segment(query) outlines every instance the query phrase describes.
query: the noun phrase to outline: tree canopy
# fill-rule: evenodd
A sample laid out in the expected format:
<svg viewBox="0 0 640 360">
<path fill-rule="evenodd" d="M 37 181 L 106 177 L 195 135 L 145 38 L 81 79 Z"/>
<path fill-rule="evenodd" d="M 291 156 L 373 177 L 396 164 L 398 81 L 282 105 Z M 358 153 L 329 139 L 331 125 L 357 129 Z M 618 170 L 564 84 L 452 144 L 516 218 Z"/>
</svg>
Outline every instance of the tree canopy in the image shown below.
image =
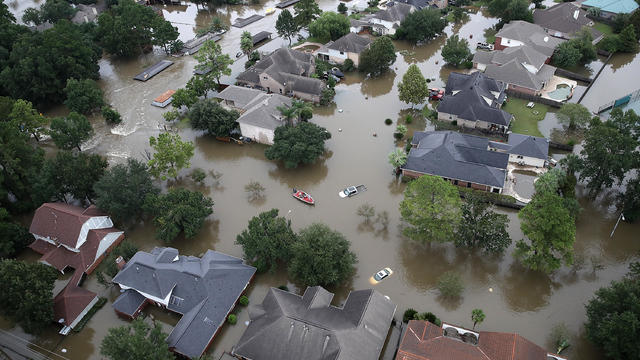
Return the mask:
<svg viewBox="0 0 640 360">
<path fill-rule="evenodd" d="M 168 244 L 175 240 L 180 233 L 184 233 L 184 237 L 188 239 L 194 237 L 200 230 L 206 217 L 212 214 L 213 201 L 198 191 L 192 191 L 182 188 L 172 188 L 165 194 L 158 195 L 153 193 L 148 195 L 145 201 L 144 208 L 146 212 L 154 217 L 153 221 L 156 227 L 156 237 Z"/>
<path fill-rule="evenodd" d="M 93 186 L 96 197 L 96 205 L 102 210 L 109 214 L 115 222 L 122 223 L 130 221 L 134 221 L 140 217 L 145 200 L 148 195 L 156 194 L 160 191 L 153 184 L 150 174 L 148 173 L 146 164 L 135 159 L 129 158 L 126 164 L 118 164 L 108 169 Z"/>
<path fill-rule="evenodd" d="M 56 146 L 62 149 L 69 150 L 76 148 L 81 152 L 81 144 L 93 137 L 94 131 L 88 119 L 84 116 L 75 112 L 71 112 L 67 117 L 57 117 L 52 119 L 50 127 L 50 134 Z"/>
<path fill-rule="evenodd" d="M 451 36 L 453 37 L 448 38 L 442 50 L 442 55 L 444 60 L 449 64 L 456 67 L 460 66 L 460 65 L 472 55 L 469 49 L 469 44 L 466 39 L 460 38 L 456 35 Z"/>
<path fill-rule="evenodd" d="M 13 125 L 21 130 L 33 135 L 36 140 L 39 141 L 39 137 L 45 132 L 44 126 L 48 123 L 48 119 L 38 112 L 33 106 L 31 102 L 20 99 L 14 102 L 11 111 L 8 115 L 8 119 Z"/>
<path fill-rule="evenodd" d="M 465 195 L 465 200 L 462 204 L 462 218 L 456 232 L 455 241 L 457 246 L 477 247 L 488 253 L 503 253 L 512 241 L 507 231 L 507 226 L 509 222 L 507 215 L 496 213 L 488 203 L 480 195 L 470 192 Z"/>
<path fill-rule="evenodd" d="M 310 23 L 318 17 L 322 12 L 315 0 L 301 0 L 294 5 L 295 17 L 296 22 L 299 28 L 307 27 Z"/>
<path fill-rule="evenodd" d="M 186 142 L 182 140 L 179 134 L 173 134 L 165 132 L 160 134 L 157 138 L 153 136 L 149 138 L 149 143 L 155 151 L 152 157 L 148 162 L 149 170 L 150 174 L 159 179 L 166 180 L 168 176 L 177 180 L 178 174 L 181 169 L 190 167 L 190 160 L 194 154 L 194 146 L 192 142 Z"/>
<path fill-rule="evenodd" d="M 423 175 L 409 183 L 404 192 L 404 198 L 400 205 L 401 218 L 407 223 L 403 230 L 404 234 L 411 239 L 420 242 L 446 242 L 454 238 L 456 228 L 460 221 L 461 207 L 461 201 L 458 191 L 455 186 L 439 177 L 427 175 Z"/>
<path fill-rule="evenodd" d="M 640 175 L 636 173 L 636 176 L 628 181 L 627 183 L 625 192 L 619 195 L 618 203 L 621 203 L 624 216 L 626 220 L 630 222 L 634 222 L 640 219 Z"/>
<path fill-rule="evenodd" d="M 261 272 L 268 270 L 274 272 L 279 262 L 285 262 L 289 260 L 291 254 L 290 248 L 297 238 L 296 234 L 292 231 L 290 221 L 283 217 L 279 217 L 277 208 L 263 212 L 249 220 L 248 228 L 244 230 L 236 237 L 236 243 L 241 245 L 246 259 Z"/>
<path fill-rule="evenodd" d="M 328 11 L 324 11 L 319 17 L 309 24 L 309 34 L 313 37 L 324 43 L 331 40 L 335 41 L 350 32 L 350 23 L 348 18 L 343 15 Z"/>
<path fill-rule="evenodd" d="M 600 288 L 586 306 L 586 310 L 588 319 L 585 325 L 587 336 L 592 342 L 602 349 L 607 357 L 613 359 L 632 359 L 640 357 L 640 344 L 637 340 L 640 336 L 640 307 L 637 302 L 640 297 L 640 277 L 632 272 L 620 281 L 614 281 L 607 287 Z"/>
<path fill-rule="evenodd" d="M 228 76 L 231 75 L 231 70 L 229 67 L 234 61 L 226 54 L 222 54 L 221 46 L 212 40 L 207 40 L 195 56 L 193 57 L 198 61 L 197 70 L 206 71 L 206 74 L 198 76 L 203 82 L 203 94 L 206 97 L 208 91 L 218 89 L 220 85 L 220 78 L 224 75 Z"/>
<path fill-rule="evenodd" d="M 247 55 L 252 51 L 253 47 L 253 39 L 251 33 L 247 31 L 243 31 L 241 35 L 241 40 L 240 45 L 241 43 L 241 49 L 244 54 Z"/>
<path fill-rule="evenodd" d="M 590 30 L 585 29 L 578 33 L 576 37 L 560 44 L 555 50 L 552 59 L 555 65 L 561 67 L 574 67 L 574 66 L 587 64 L 596 59 L 597 55 L 596 49 L 592 42 L 593 39 Z"/>
<path fill-rule="evenodd" d="M 529 7 L 528 1 L 524 0 L 493 0 L 488 4 L 488 9 L 490 14 L 501 19 L 500 24 L 505 24 L 515 20 L 522 20 L 533 23 L 533 15 Z"/>
<path fill-rule="evenodd" d="M 350 242 L 340 233 L 323 224 L 315 223 L 299 231 L 298 240 L 291 245 L 291 255 L 289 267 L 289 273 L 293 280 L 305 286 L 313 286 L 318 285 L 322 286 L 337 285 L 347 280 L 354 272 L 354 266 L 357 261 L 356 255 L 349 250 Z"/>
<path fill-rule="evenodd" d="M 67 80 L 66 86 L 64 89 L 66 96 L 65 105 L 72 111 L 83 114 L 88 114 L 97 109 L 100 109 L 104 104 L 102 91 L 94 80 L 89 79 L 77 80 L 72 78 Z"/>
<path fill-rule="evenodd" d="M 283 161 L 286 168 L 295 168 L 301 164 L 309 164 L 313 162 L 325 152 L 324 141 L 331 138 L 331 134 L 324 128 L 309 122 L 303 122 L 295 126 L 286 125 L 276 128 L 274 138 L 274 144 L 265 151 L 265 156 L 270 160 L 279 160 Z"/>
<path fill-rule="evenodd" d="M 238 127 L 237 120 L 239 116 L 238 112 L 234 110 L 227 110 L 221 106 L 218 102 L 210 99 L 204 99 L 198 101 L 190 108 L 189 117 L 192 127 L 199 130 L 205 130 L 209 135 L 223 137 L 229 136 L 233 130 Z"/>
<path fill-rule="evenodd" d="M 27 229 L 12 220 L 6 209 L 0 207 L 0 260 L 13 257 L 33 241 L 33 238 Z"/>
<path fill-rule="evenodd" d="M 26 333 L 38 333 L 49 326 L 54 319 L 53 308 L 53 291 L 54 283 L 57 278 L 57 272 L 52 267 L 39 263 L 28 263 L 16 260 L 1 260 L 0 265 L 0 281 L 3 285 L 3 290 L 0 294 L 0 313 L 21 325 Z"/>
<path fill-rule="evenodd" d="M 400 26 L 396 31 L 396 38 L 401 39 L 405 39 L 413 43 L 428 41 L 442 33 L 446 25 L 446 20 L 441 17 L 440 9 L 426 8 L 408 14 L 405 19 L 401 22 Z"/>
<path fill-rule="evenodd" d="M 407 160 L 407 152 L 400 148 L 395 148 L 388 156 L 388 160 L 390 164 L 395 168 L 393 169 L 397 169 L 399 168 L 405 164 Z"/>
<path fill-rule="evenodd" d="M 385 72 L 386 72 L 396 59 L 395 48 L 390 38 L 386 36 L 378 37 L 371 43 L 370 47 L 360 53 L 359 70 L 367 74 L 371 74 L 372 76 L 376 76 Z"/>
<path fill-rule="evenodd" d="M 109 329 L 100 346 L 100 354 L 112 360 L 128 359 L 135 360 L 157 359 L 158 360 L 172 360 L 176 357 L 170 352 L 166 340 L 168 335 L 162 331 L 162 326 L 154 322 L 152 326 L 146 322 L 142 318 L 138 318 L 129 324 Z"/>
<path fill-rule="evenodd" d="M 592 117 L 590 112 L 587 108 L 580 104 L 572 103 L 565 103 L 556 114 L 559 121 L 563 124 L 567 125 L 569 129 L 573 130 L 578 128 L 582 128 L 589 124 Z"/>
<path fill-rule="evenodd" d="M 49 22 L 53 24 L 60 20 L 64 19 L 69 20 L 75 14 L 76 10 L 71 6 L 69 1 L 65 0 L 48 0 L 40 7 L 39 14 L 39 18 L 40 22 Z"/>
<path fill-rule="evenodd" d="M 420 70 L 416 64 L 411 64 L 403 77 L 402 81 L 398 84 L 399 98 L 400 100 L 406 103 L 419 104 L 423 103 L 429 96 L 429 89 L 426 81 Z"/>
<path fill-rule="evenodd" d="M 294 35 L 298 32 L 298 26 L 292 14 L 287 9 L 283 9 L 278 16 L 275 27 L 279 36 L 289 39 L 289 45 L 291 45 L 291 40 Z"/>
</svg>

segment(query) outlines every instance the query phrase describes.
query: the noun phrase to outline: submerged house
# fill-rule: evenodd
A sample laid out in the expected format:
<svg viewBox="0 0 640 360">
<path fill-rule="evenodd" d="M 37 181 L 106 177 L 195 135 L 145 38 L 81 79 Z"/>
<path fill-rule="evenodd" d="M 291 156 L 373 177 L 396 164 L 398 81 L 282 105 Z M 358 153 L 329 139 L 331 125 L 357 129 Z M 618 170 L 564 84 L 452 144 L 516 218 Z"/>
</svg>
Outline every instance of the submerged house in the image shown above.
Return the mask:
<svg viewBox="0 0 640 360">
<path fill-rule="evenodd" d="M 549 352 L 518 334 L 497 332 L 479 331 L 479 332 L 444 323 L 440 327 L 427 321 L 411 320 L 407 325 L 407 330 L 405 331 L 396 355 L 395 360 L 526 360 L 568 360 L 556 354 Z"/>
<path fill-rule="evenodd" d="M 136 318 L 147 304 L 153 304 L 183 315 L 167 338 L 170 350 L 189 358 L 196 358 L 202 355 L 210 345 L 229 314 L 253 277 L 256 269 L 244 264 L 242 260 L 216 251 L 208 250 L 201 258 L 190 256 L 179 255 L 178 250 L 173 248 L 156 248 L 149 253 L 141 251 L 135 254 L 113 280 L 124 291 L 113 304 L 114 310 L 120 315 L 127 318 Z"/>
<path fill-rule="evenodd" d="M 323 60 L 341 64 L 347 59 L 351 59 L 356 67 L 359 65 L 359 57 L 362 52 L 369 47 L 372 41 L 366 37 L 357 35 L 351 32 L 334 41 L 328 43 L 319 49 L 317 52 L 318 57 Z"/>
<path fill-rule="evenodd" d="M 549 140 L 545 138 L 514 133 L 510 133 L 506 145 L 505 143 L 490 141 L 489 144 L 489 149 L 500 152 L 504 152 L 509 154 L 509 162 L 527 166 L 544 167 L 547 163 L 549 151 Z"/>
<path fill-rule="evenodd" d="M 247 70 L 238 75 L 236 79 L 237 85 L 255 88 L 268 92 L 287 96 L 291 96 L 316 103 L 319 103 L 324 84 L 321 80 L 310 77 L 315 71 L 315 59 L 313 55 L 303 52 L 286 48 L 279 48 L 272 53 L 259 61 Z"/>
<path fill-rule="evenodd" d="M 72 330 L 98 299 L 96 294 L 80 287 L 82 280 L 96 268 L 111 250 L 119 244 L 124 238 L 124 233 L 114 227 L 110 218 L 93 206 L 86 209 L 76 206 L 60 203 L 45 203 L 36 210 L 29 231 L 36 239 L 28 246 L 41 255 L 40 262 L 53 267 L 62 273 L 71 270 L 75 272 L 66 287 L 54 297 L 54 315 L 57 322 L 64 325 L 60 333 L 65 335 Z"/>
<path fill-rule="evenodd" d="M 401 2 L 389 2 L 386 9 L 364 17 L 359 20 L 353 19 L 350 20 L 350 31 L 356 33 L 367 31 L 378 33 L 382 35 L 393 35 L 396 31 L 402 21 L 412 12 L 416 11 L 416 7 L 410 4 Z"/>
<path fill-rule="evenodd" d="M 509 154 L 489 150 L 489 139 L 460 133 L 452 131 L 428 131 L 426 132 L 415 132 L 411 143 L 412 147 L 409 153 L 406 164 L 401 168 L 403 176 L 416 178 L 425 175 L 439 176 L 457 186 L 497 193 L 502 193 L 507 176 L 507 169 Z"/>
<path fill-rule="evenodd" d="M 232 354 L 241 359 L 250 360 L 331 360 L 378 359 L 385 342 L 396 308 L 389 298 L 372 289 L 352 291 L 341 308 L 331 305 L 333 294 L 321 287 L 316 286 L 307 288 L 302 296 L 275 288 L 270 288 L 261 305 L 250 307 L 250 323 L 236 346 L 232 349 Z"/>
<path fill-rule="evenodd" d="M 439 120 L 451 122 L 455 121 L 458 126 L 480 129 L 505 133 L 508 129 L 513 118 L 514 117 L 500 108 L 506 99 L 506 84 L 491 78 L 479 72 L 471 74 L 464 74 L 453 72 L 448 78 L 443 99 L 437 108 Z"/>
<path fill-rule="evenodd" d="M 215 96 L 223 105 L 239 112 L 240 116 L 236 121 L 238 122 L 242 136 L 251 139 L 256 142 L 268 145 L 273 145 L 276 128 L 287 124 L 286 120 L 282 115 L 278 107 L 290 107 L 292 103 L 291 98 L 277 94 L 268 94 L 258 90 L 231 85 L 226 88 Z"/>
</svg>

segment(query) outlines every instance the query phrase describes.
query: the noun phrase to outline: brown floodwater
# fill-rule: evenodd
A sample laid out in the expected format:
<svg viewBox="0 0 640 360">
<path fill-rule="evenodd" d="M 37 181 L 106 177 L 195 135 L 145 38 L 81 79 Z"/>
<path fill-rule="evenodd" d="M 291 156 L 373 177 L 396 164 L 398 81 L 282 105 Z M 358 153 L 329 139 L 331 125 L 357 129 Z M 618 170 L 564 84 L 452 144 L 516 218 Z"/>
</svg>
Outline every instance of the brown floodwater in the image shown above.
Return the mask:
<svg viewBox="0 0 640 360">
<path fill-rule="evenodd" d="M 351 290 L 372 287 L 368 279 L 381 268 L 390 267 L 395 274 L 374 287 L 398 304 L 398 318 L 407 307 L 435 313 L 445 321 L 471 327 L 471 309 L 482 307 L 488 318 L 478 327 L 483 330 L 517 332 L 553 352 L 548 336 L 553 325 L 563 321 L 573 334 L 570 348 L 563 354 L 573 359 L 595 360 L 602 357 L 584 337 L 585 304 L 597 289 L 623 276 L 629 262 L 637 259 L 640 246 L 637 237 L 640 226 L 621 223 L 612 239 L 608 237 L 618 215 L 608 196 L 594 203 L 584 198 L 582 187 L 578 189 L 583 210 L 578 220 L 575 250 L 582 266 L 561 269 L 550 276 L 524 269 L 512 257 L 513 245 L 501 256 L 491 256 L 446 244 L 419 245 L 401 235 L 398 207 L 404 189 L 387 162 L 387 154 L 405 141 L 396 142 L 392 136 L 396 123 L 403 123 L 406 115 L 418 112 L 398 100 L 397 86 L 410 64 L 416 63 L 434 87 L 443 87 L 452 69 L 444 65 L 440 52 L 447 38 L 443 35 L 420 47 L 397 41 L 398 57 L 390 72 L 374 80 L 350 73 L 336 88 L 335 105 L 315 108 L 313 122 L 327 128 L 332 134 L 325 156 L 312 165 L 289 170 L 264 158 L 265 146 L 255 144 L 242 146 L 220 142 L 187 128 L 180 131 L 182 138 L 195 142 L 196 150 L 191 166 L 224 173 L 218 185 L 208 177 L 203 185 L 192 184 L 184 170 L 178 185 L 202 191 L 214 200 L 214 213 L 206 220 L 202 231 L 193 239 L 173 243 L 183 254 L 198 255 L 210 249 L 242 257 L 242 250 L 234 241 L 252 216 L 275 207 L 291 221 L 296 230 L 315 222 L 323 222 L 344 234 L 350 241 L 359 261 L 353 278 L 347 283 L 329 290 L 336 293 L 335 304 L 341 304 Z M 101 86 L 107 100 L 123 115 L 124 123 L 112 128 L 93 118 L 96 136 L 82 147 L 87 151 L 104 154 L 113 164 L 130 157 L 142 159 L 150 136 L 158 134 L 166 125 L 161 116 L 165 110 L 150 106 L 151 100 L 165 91 L 182 87 L 191 76 L 195 63 L 193 57 L 176 58 L 174 65 L 144 84 L 131 79 L 144 68 L 166 57 L 162 52 L 156 52 L 128 60 L 118 60 L 105 57 L 100 61 Z M 110 327 L 127 324 L 112 311 L 111 302 L 120 294 L 115 287 L 105 288 L 92 276 L 85 283 L 86 287 L 109 299 L 109 303 L 99 310 L 80 333 L 63 337 L 52 327 L 38 337 L 29 336 L 5 319 L 0 318 L 0 328 L 31 341 L 38 346 L 70 359 L 99 359 L 99 345 Z M 255 6 L 226 6 L 210 11 L 188 4 L 164 7 L 163 14 L 179 28 L 182 41 L 192 38 L 196 29 L 205 26 L 215 14 L 228 23 L 275 6 L 274 0 Z M 607 66 L 584 101 L 591 108 L 635 89 L 640 69 L 639 57 L 618 54 Z M 469 16 L 462 24 L 450 25 L 445 30 L 447 36 L 456 33 L 473 43 L 484 40 L 484 30 L 498 22 L 479 11 Z M 235 344 L 246 327 L 248 311 L 239 307 L 239 322 L 235 325 L 225 325 L 215 340 L 210 352 L 217 358 Z M 435 285 L 440 274 L 452 270 L 460 273 L 466 284 L 460 301 L 446 301 L 438 296 Z M 293 290 L 284 269 L 274 273 L 258 274 L 248 290 L 252 304 L 261 302 L 269 287 L 287 284 Z M 220 41 L 224 51 L 232 56 L 239 50 L 241 31 L 273 30 L 277 13 L 241 29 L 231 28 Z M 154 238 L 153 225 L 141 223 L 127 230 L 127 238 L 145 251 L 164 244 Z M 390 220 L 388 228 L 383 230 L 379 224 L 366 224 L 356 214 L 357 207 L 366 203 L 373 205 L 378 212 L 388 211 Z M 259 181 L 266 189 L 264 200 L 248 202 L 244 187 L 251 180 Z M 516 210 L 497 209 L 509 217 L 509 232 L 514 242 L 522 238 Z M 146 310 L 169 331 L 179 317 L 152 307 Z M 304 189 L 318 201 L 314 207 L 307 206 L 289 196 L 292 187 Z M 369 190 L 353 198 L 341 199 L 337 194 L 344 186 L 365 184 Z M 415 131 L 434 128 L 423 118 L 415 115 L 407 139 Z M 275 38 L 258 49 L 268 52 L 286 44 L 286 40 Z M 10 9 L 20 17 L 30 1 L 9 2 Z M 229 83 L 243 68 L 245 58 L 233 64 L 233 76 L 222 80 Z M 335 10 L 337 1 L 321 0 L 319 4 L 323 10 Z M 20 258 L 31 261 L 37 260 L 37 254 L 27 251 Z M 64 114 L 65 108 L 59 107 L 50 111 L 50 115 Z M 385 126 L 384 118 L 394 119 L 394 126 Z"/>
</svg>

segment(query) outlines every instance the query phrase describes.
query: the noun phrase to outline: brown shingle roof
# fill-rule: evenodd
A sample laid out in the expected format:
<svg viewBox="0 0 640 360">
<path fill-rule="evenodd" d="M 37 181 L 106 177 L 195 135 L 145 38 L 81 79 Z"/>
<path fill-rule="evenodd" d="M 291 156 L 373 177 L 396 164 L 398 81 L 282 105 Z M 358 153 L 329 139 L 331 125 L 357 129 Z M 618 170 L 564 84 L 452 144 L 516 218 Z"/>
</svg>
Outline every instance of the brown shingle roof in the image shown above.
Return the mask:
<svg viewBox="0 0 640 360">
<path fill-rule="evenodd" d="M 485 332 L 479 332 L 478 345 L 467 343 L 451 337 L 445 336 L 442 328 L 426 321 L 411 320 L 409 323 L 397 353 L 396 360 L 546 360 L 548 353 L 544 349 L 521 336 L 513 333 Z"/>
<path fill-rule="evenodd" d="M 30 227 L 29 232 L 43 237 L 48 237 L 53 240 L 73 248 L 76 247 L 78 238 L 83 224 L 92 216 L 84 213 L 84 208 L 61 203 L 45 203 L 37 209 Z"/>
<path fill-rule="evenodd" d="M 68 326 L 72 324 L 75 320 L 91 303 L 97 296 L 97 294 L 82 288 L 76 286 L 82 273 L 78 271 L 76 271 L 70 282 L 54 299 L 54 318 L 56 322 L 62 319 L 64 319 L 63 323 Z"/>
</svg>

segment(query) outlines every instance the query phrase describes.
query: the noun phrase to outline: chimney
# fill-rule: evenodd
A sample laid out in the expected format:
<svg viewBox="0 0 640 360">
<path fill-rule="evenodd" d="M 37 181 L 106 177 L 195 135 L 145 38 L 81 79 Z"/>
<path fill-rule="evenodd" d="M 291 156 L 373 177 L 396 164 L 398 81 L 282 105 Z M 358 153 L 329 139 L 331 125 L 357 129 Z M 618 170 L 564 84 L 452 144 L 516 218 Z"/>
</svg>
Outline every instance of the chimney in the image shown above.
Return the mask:
<svg viewBox="0 0 640 360">
<path fill-rule="evenodd" d="M 117 266 L 119 270 L 121 270 L 125 267 L 126 263 L 123 258 L 122 256 L 118 256 L 115 261 Z"/>
</svg>

